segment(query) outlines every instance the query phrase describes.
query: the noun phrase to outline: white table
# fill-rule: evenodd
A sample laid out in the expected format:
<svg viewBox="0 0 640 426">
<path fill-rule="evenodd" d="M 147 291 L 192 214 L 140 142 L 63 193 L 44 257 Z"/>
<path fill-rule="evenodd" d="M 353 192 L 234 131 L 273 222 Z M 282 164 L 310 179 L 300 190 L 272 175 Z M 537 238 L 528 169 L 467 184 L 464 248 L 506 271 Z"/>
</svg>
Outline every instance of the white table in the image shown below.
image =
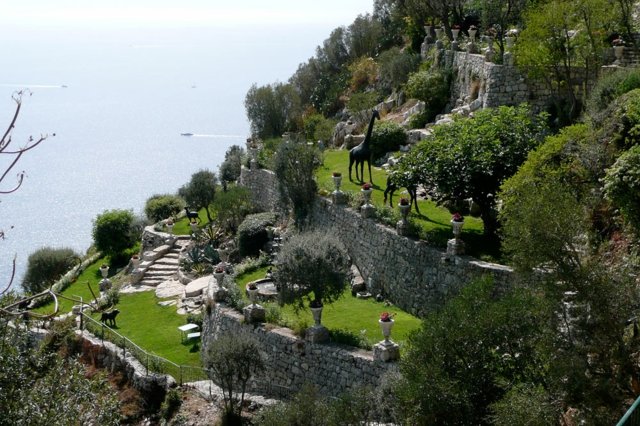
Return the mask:
<svg viewBox="0 0 640 426">
<path fill-rule="evenodd" d="M 185 337 L 189 331 L 194 330 L 198 328 L 197 324 L 190 323 L 178 327 L 178 328 L 181 333 L 181 340 L 184 341 Z M 194 337 L 190 335 L 195 333 L 189 333 L 188 338 Z"/>
</svg>

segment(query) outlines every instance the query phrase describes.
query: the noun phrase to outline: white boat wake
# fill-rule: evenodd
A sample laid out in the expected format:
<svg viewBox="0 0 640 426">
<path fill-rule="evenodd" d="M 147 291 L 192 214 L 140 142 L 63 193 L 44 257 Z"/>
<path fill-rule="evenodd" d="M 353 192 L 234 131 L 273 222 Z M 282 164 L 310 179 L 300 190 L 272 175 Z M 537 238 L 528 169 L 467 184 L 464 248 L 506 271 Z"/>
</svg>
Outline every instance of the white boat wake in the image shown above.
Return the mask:
<svg viewBox="0 0 640 426">
<path fill-rule="evenodd" d="M 214 134 L 203 134 L 185 133 L 181 133 L 181 136 L 193 137 L 206 138 L 242 138 L 242 136 L 238 135 L 234 135 Z"/>
<path fill-rule="evenodd" d="M 21 88 L 41 88 L 45 89 L 49 88 L 53 89 L 54 88 L 67 88 L 67 85 L 55 85 L 33 84 L 22 84 L 4 83 L 0 83 L 0 87 Z"/>
</svg>

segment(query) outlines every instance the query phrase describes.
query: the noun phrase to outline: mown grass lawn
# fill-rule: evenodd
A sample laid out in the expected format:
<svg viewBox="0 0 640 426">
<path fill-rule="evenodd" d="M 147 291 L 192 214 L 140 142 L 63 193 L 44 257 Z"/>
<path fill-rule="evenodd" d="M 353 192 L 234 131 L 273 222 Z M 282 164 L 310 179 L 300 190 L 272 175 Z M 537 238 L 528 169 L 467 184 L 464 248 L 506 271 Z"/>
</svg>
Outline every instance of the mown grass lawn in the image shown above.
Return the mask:
<svg viewBox="0 0 640 426">
<path fill-rule="evenodd" d="M 450 221 L 452 215 L 447 209 L 437 206 L 434 202 L 426 200 L 419 200 L 418 203 L 421 214 L 419 216 L 413 208 L 408 218 L 419 228 L 419 237 L 440 248 L 445 248 L 447 240 L 453 237 Z M 349 181 L 348 164 L 348 150 L 326 150 L 324 154 L 324 163 L 315 174 L 320 189 L 331 193 L 335 188 L 332 177 L 332 172 L 341 172 L 343 176 L 341 190 L 356 194 L 360 194 L 361 184 L 355 181 L 355 166 L 352 172 L 353 181 Z M 482 219 L 465 215 L 465 222 L 462 234 L 462 238 L 466 245 L 467 253 L 476 257 L 491 261 L 499 261 L 501 257 L 498 242 L 484 237 Z M 372 203 L 379 209 L 383 208 L 384 191 L 386 187 L 386 171 L 377 167 L 372 167 L 373 183 Z M 397 205 L 401 196 L 409 197 L 404 187 L 394 193 L 394 211 L 396 216 L 391 220 L 392 224 L 400 218 Z M 369 175 L 366 165 L 364 174 L 367 182 Z M 385 216 L 391 216 L 391 212 L 386 211 Z"/>
<path fill-rule="evenodd" d="M 120 312 L 116 320 L 117 325 L 114 330 L 123 335 L 148 352 L 156 354 L 177 364 L 184 365 L 200 366 L 200 340 L 181 342 L 181 334 L 177 327 L 186 324 L 186 316 L 177 314 L 176 306 L 161 306 L 157 303 L 162 299 L 158 299 L 153 291 L 145 291 L 137 293 L 121 294 L 117 308 Z M 93 318 L 99 321 L 101 313 L 94 313 Z"/>
<path fill-rule="evenodd" d="M 106 262 L 106 258 L 101 258 L 89 266 L 82 272 L 74 282 L 61 292 L 62 295 L 76 300 L 80 298 L 85 302 L 89 303 L 93 300 L 93 296 L 89 288 L 90 286 L 96 296 L 99 297 L 99 282 L 102 278 L 99 268 L 102 264 Z M 75 302 L 62 298 L 58 298 L 60 311 L 62 314 L 70 312 Z M 53 301 L 34 310 L 39 313 L 51 313 L 53 310 Z M 114 272 L 110 270 L 110 274 Z"/>
<path fill-rule="evenodd" d="M 185 216 L 176 221 L 172 232 L 176 235 L 189 235 L 192 233 L 189 219 Z M 198 224 L 200 229 L 209 223 L 205 208 L 199 210 L 198 215 L 199 219 Z"/>
<path fill-rule="evenodd" d="M 322 323 L 330 330 L 344 330 L 359 336 L 364 331 L 364 336 L 370 345 L 383 339 L 378 322 L 380 314 L 385 311 L 394 313 L 395 324 L 392 333 L 392 340 L 400 344 L 405 343 L 409 334 L 420 327 L 421 320 L 395 306 L 386 306 L 380 302 L 376 302 L 373 298 L 365 299 L 359 299 L 352 296 L 348 288 L 339 300 L 329 305 L 325 305 L 322 316 Z M 297 313 L 290 305 L 281 308 L 283 322 L 291 325 L 306 323 L 308 327 L 314 325 L 310 310 L 306 309 Z M 238 276 L 236 282 L 245 298 L 245 286 L 248 282 L 265 277 L 267 267 L 252 272 Z M 264 306 L 277 305 L 274 303 L 265 303 Z"/>
</svg>

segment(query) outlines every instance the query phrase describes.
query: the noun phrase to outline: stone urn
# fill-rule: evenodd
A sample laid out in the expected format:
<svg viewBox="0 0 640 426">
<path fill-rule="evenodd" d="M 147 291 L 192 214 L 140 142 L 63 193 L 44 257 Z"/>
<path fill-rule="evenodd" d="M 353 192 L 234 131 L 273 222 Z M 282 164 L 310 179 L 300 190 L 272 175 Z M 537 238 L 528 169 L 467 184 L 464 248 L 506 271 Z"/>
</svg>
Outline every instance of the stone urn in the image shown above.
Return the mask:
<svg viewBox="0 0 640 426">
<path fill-rule="evenodd" d="M 140 259 L 139 255 L 133 255 L 131 259 L 132 265 L 134 270 L 138 268 L 140 264 Z"/>
<path fill-rule="evenodd" d="M 615 59 L 615 64 L 621 64 L 623 59 L 625 47 L 623 44 L 614 44 L 613 49 L 614 49 L 614 53 L 616 60 Z"/>
<path fill-rule="evenodd" d="M 411 206 L 408 201 L 408 200 L 405 199 L 401 199 L 400 204 L 399 202 L 398 207 L 400 211 L 402 219 L 402 222 L 406 224 L 407 220 L 408 214 L 411 208 Z"/>
<path fill-rule="evenodd" d="M 335 186 L 335 192 L 339 192 L 342 180 L 342 178 L 341 173 L 338 173 L 334 172 L 332 176 L 333 181 Z"/>
<path fill-rule="evenodd" d="M 197 222 L 193 221 L 195 222 L 190 222 L 190 226 L 192 233 L 195 233 L 199 230 Z"/>
<path fill-rule="evenodd" d="M 388 313 L 383 313 L 378 321 L 384 338 L 384 342 L 387 344 L 391 343 L 390 337 L 392 328 L 394 324 L 394 320 L 390 316 Z"/>
<path fill-rule="evenodd" d="M 218 286 L 219 287 L 223 287 L 224 277 L 225 273 L 223 268 L 217 267 L 214 271 L 213 275 L 215 279 Z"/>
<path fill-rule="evenodd" d="M 453 41 L 456 42 L 459 35 L 460 29 L 455 28 L 451 30 L 452 32 Z"/>
<path fill-rule="evenodd" d="M 259 290 L 255 284 L 247 286 L 247 292 L 249 300 L 251 301 L 253 306 L 255 306 L 257 302 Z"/>
<path fill-rule="evenodd" d="M 427 37 L 429 37 L 431 33 L 431 30 L 432 26 L 430 25 L 424 25 L 424 29 Z"/>
<path fill-rule="evenodd" d="M 109 270 L 109 266 L 105 264 L 103 264 L 100 268 L 100 273 L 101 271 L 102 278 L 107 278 Z"/>
<path fill-rule="evenodd" d="M 436 39 L 438 39 L 438 41 L 441 37 L 442 32 L 443 32 L 442 28 L 437 27 L 434 31 L 435 31 Z"/>
<path fill-rule="evenodd" d="M 471 43 L 475 43 L 475 37 L 477 33 L 477 29 L 471 29 L 471 27 L 468 31 L 471 42 Z"/>
<path fill-rule="evenodd" d="M 364 204 L 366 205 L 370 205 L 371 203 L 371 195 L 373 191 L 371 188 L 372 187 L 365 187 L 363 184 L 363 189 L 362 187 L 361 192 L 364 198 Z"/>
<path fill-rule="evenodd" d="M 320 307 L 310 307 L 311 312 L 314 320 L 314 326 L 318 327 L 321 326 L 321 321 L 323 306 L 318 306 Z"/>
<path fill-rule="evenodd" d="M 506 36 L 505 39 L 505 41 L 507 49 L 512 49 L 515 43 L 515 37 L 511 36 Z"/>
<path fill-rule="evenodd" d="M 173 235 L 174 222 L 173 221 L 169 221 L 165 223 L 169 234 L 172 235 Z"/>
<path fill-rule="evenodd" d="M 455 239 L 460 239 L 461 234 L 464 223 L 464 221 L 461 215 L 457 214 L 456 214 L 451 221 L 452 228 Z"/>
</svg>

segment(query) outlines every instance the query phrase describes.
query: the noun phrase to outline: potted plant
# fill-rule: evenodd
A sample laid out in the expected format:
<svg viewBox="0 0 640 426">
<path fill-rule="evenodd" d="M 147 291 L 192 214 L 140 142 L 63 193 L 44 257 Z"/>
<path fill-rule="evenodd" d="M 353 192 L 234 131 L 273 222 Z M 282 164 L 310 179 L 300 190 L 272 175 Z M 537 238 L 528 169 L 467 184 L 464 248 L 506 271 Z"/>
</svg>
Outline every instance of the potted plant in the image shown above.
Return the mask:
<svg viewBox="0 0 640 426">
<path fill-rule="evenodd" d="M 452 216 L 451 222 L 453 230 L 454 237 L 458 240 L 460 236 L 464 222 L 464 218 L 459 212 L 455 212 Z"/>
<path fill-rule="evenodd" d="M 411 207 L 409 199 L 402 197 L 399 202 L 398 206 L 400 210 L 402 217 L 403 222 L 406 223 L 407 219 L 407 216 L 409 212 Z"/>
<path fill-rule="evenodd" d="M 222 285 L 225 272 L 225 269 L 223 265 L 218 265 L 214 270 L 214 278 L 215 278 L 220 288 Z"/>
<path fill-rule="evenodd" d="M 507 48 L 512 48 L 516 39 L 518 35 L 518 30 L 512 28 L 507 31 L 505 35 L 505 40 Z"/>
<path fill-rule="evenodd" d="M 390 338 L 391 330 L 394 324 L 393 318 L 395 315 L 388 312 L 382 312 L 380 315 L 379 322 L 384 338 L 385 343 L 390 343 Z"/>
<path fill-rule="evenodd" d="M 173 228 L 175 224 L 173 218 L 171 217 L 169 217 L 166 222 L 165 224 L 170 234 L 172 233 Z"/>
<path fill-rule="evenodd" d="M 616 63 L 620 63 L 623 57 L 624 53 L 625 46 L 625 42 L 622 38 L 618 37 L 612 41 L 613 48 L 616 59 Z"/>
<path fill-rule="evenodd" d="M 140 259 L 139 255 L 138 254 L 134 254 L 133 256 L 132 254 L 131 260 L 133 267 L 133 269 L 137 269 L 139 267 Z"/>
<path fill-rule="evenodd" d="M 190 227 L 192 231 L 194 233 L 198 231 L 198 226 L 197 221 L 193 220 L 191 220 L 190 223 Z"/>
<path fill-rule="evenodd" d="M 314 298 L 314 299 L 310 301 L 309 306 L 310 310 L 311 310 L 315 325 L 316 326 L 320 326 L 321 324 L 321 318 L 323 307 L 323 305 L 320 299 Z"/>
</svg>

